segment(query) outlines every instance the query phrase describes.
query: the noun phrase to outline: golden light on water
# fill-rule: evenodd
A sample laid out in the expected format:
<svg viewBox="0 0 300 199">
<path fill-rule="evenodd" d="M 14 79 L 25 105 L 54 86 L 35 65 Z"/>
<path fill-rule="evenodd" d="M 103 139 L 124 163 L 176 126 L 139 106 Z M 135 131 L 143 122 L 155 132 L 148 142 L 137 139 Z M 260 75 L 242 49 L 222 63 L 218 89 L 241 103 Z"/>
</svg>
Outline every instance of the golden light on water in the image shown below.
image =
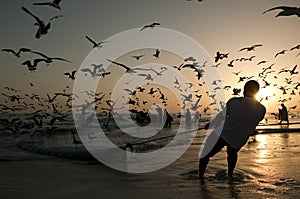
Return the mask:
<svg viewBox="0 0 300 199">
<path fill-rule="evenodd" d="M 257 147 L 258 151 L 257 158 L 258 156 L 257 162 L 261 163 L 265 163 L 268 162 L 268 157 L 267 159 L 269 152 L 269 150 L 267 148 L 268 142 L 266 138 L 266 136 L 256 136 L 256 139 L 259 144 Z"/>
</svg>

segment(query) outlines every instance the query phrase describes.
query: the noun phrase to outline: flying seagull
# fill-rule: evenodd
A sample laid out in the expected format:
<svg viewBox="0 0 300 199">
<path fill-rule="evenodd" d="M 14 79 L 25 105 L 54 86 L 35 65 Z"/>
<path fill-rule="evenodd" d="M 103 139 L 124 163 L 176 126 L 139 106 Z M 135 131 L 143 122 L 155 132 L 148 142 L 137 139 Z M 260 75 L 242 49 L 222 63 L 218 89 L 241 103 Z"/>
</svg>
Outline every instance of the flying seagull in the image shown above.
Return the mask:
<svg viewBox="0 0 300 199">
<path fill-rule="evenodd" d="M 232 60 L 226 65 L 229 67 L 234 67 L 233 62 L 236 60 Z"/>
<path fill-rule="evenodd" d="M 296 72 L 297 65 L 295 65 L 292 70 L 288 71 L 290 72 L 290 75 L 298 74 L 297 70 Z"/>
<path fill-rule="evenodd" d="M 286 16 L 297 15 L 299 18 L 300 16 L 300 7 L 295 7 L 281 6 L 277 6 L 279 7 L 275 7 L 267 10 L 262 13 L 264 14 L 270 11 L 276 10 L 280 9 L 278 10 L 283 10 L 277 14 L 276 17 L 282 16 Z"/>
<path fill-rule="evenodd" d="M 46 5 L 51 6 L 57 9 L 61 10 L 61 8 L 59 4 L 60 4 L 61 0 L 53 0 L 52 2 L 48 2 L 38 3 L 33 3 L 33 5 Z"/>
<path fill-rule="evenodd" d="M 275 58 L 279 55 L 284 55 L 285 53 L 286 51 L 287 53 L 287 50 L 283 50 L 281 51 L 277 53 L 276 52 Z"/>
<path fill-rule="evenodd" d="M 75 78 L 75 76 L 76 70 L 72 71 L 71 73 L 67 72 L 66 72 L 63 74 L 67 76 L 71 79 L 74 80 Z"/>
<path fill-rule="evenodd" d="M 264 61 L 260 61 L 259 63 L 256 64 L 258 65 L 266 63 L 268 61 L 262 60 Z"/>
<path fill-rule="evenodd" d="M 137 60 L 141 60 L 139 59 L 144 56 L 144 54 L 142 55 L 138 55 L 130 56 L 133 58 Z"/>
<path fill-rule="evenodd" d="M 248 51 L 254 51 L 255 49 L 255 48 L 263 46 L 262 44 L 257 44 L 249 47 L 245 47 L 239 50 L 239 52 L 242 51 L 246 50 L 246 51 L 250 52 Z"/>
<path fill-rule="evenodd" d="M 216 53 L 215 59 L 215 63 L 216 63 L 220 60 L 225 59 L 223 58 L 228 58 L 229 53 L 224 53 L 226 54 L 220 53 L 218 50 Z"/>
<path fill-rule="evenodd" d="M 42 53 L 35 51 L 31 51 L 32 53 L 37 54 L 45 58 L 44 60 L 46 63 L 48 65 L 54 61 L 55 60 L 62 61 L 70 63 L 72 63 L 72 62 L 67 60 L 63 58 L 55 57 L 50 57 Z"/>
<path fill-rule="evenodd" d="M 58 15 L 54 16 L 49 19 L 50 21 L 59 19 L 60 18 L 66 17 L 66 15 Z"/>
<path fill-rule="evenodd" d="M 17 52 L 12 49 L 2 49 L 3 52 L 7 52 L 11 53 L 17 57 L 18 58 L 20 58 L 22 52 L 29 52 L 32 50 L 28 48 L 21 48 L 17 51 L 19 52 Z"/>
<path fill-rule="evenodd" d="M 104 41 L 96 42 L 89 37 L 90 36 L 85 36 L 87 40 L 88 40 L 93 44 L 93 48 L 97 48 L 95 47 L 101 48 L 102 47 L 101 44 L 106 43 L 109 41 Z"/>
<path fill-rule="evenodd" d="M 47 25 L 46 25 L 44 21 L 43 21 L 39 18 L 33 14 L 26 8 L 23 5 L 22 10 L 33 17 L 33 18 L 38 22 L 34 24 L 39 26 L 39 27 L 35 35 L 35 38 L 40 39 L 41 36 L 44 35 L 48 34 L 48 32 L 50 28 L 51 25 L 49 21 Z"/>
<path fill-rule="evenodd" d="M 290 51 L 292 51 L 298 49 L 299 51 L 300 47 L 300 44 L 298 44 L 298 45 L 291 48 Z"/>
<path fill-rule="evenodd" d="M 26 61 L 22 63 L 22 65 L 26 65 L 27 66 L 29 71 L 33 72 L 37 69 L 38 63 L 42 62 L 43 61 L 45 60 L 43 59 L 34 59 L 33 63 L 29 60 Z"/>
<path fill-rule="evenodd" d="M 152 55 L 158 59 L 160 55 L 160 50 L 158 49 L 156 49 L 155 53 Z"/>
<path fill-rule="evenodd" d="M 96 64 L 92 64 L 93 68 L 93 70 L 92 70 L 89 68 L 84 68 L 80 70 L 83 72 L 87 72 L 91 74 L 91 77 L 95 78 L 96 77 L 101 76 L 105 77 L 105 75 L 109 75 L 110 73 L 111 72 L 106 72 L 104 68 L 102 68 L 103 64 L 99 64 L 99 65 Z M 84 75 L 87 76 L 87 74 Z"/>
<path fill-rule="evenodd" d="M 126 69 L 126 73 L 130 71 L 132 71 L 130 70 L 132 69 L 127 66 L 121 63 L 119 63 L 108 59 L 106 60 L 112 63 L 122 67 Z"/>
<path fill-rule="evenodd" d="M 160 25 L 160 23 L 156 22 L 151 23 L 153 24 L 148 24 L 144 26 L 139 30 L 142 31 L 148 28 L 154 29 L 153 28 Z"/>
</svg>

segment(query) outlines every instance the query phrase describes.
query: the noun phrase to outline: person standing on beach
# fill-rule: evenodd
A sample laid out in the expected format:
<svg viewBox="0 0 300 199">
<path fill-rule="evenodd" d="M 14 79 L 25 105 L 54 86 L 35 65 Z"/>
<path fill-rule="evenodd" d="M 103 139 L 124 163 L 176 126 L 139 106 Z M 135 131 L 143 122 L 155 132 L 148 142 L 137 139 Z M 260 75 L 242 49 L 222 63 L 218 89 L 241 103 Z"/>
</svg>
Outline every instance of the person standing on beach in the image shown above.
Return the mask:
<svg viewBox="0 0 300 199">
<path fill-rule="evenodd" d="M 164 127 L 167 128 L 171 128 L 172 123 L 173 119 L 173 117 L 168 113 L 167 109 L 164 109 L 165 113 L 166 120 L 165 123 Z"/>
<path fill-rule="evenodd" d="M 200 158 L 199 165 L 199 176 L 201 180 L 204 175 L 206 168 L 211 157 L 212 157 L 220 151 L 225 145 L 227 149 L 228 176 L 232 177 L 233 173 L 238 157 L 238 152 L 246 143 L 249 137 L 255 133 L 255 129 L 258 124 L 264 117 L 266 112 L 266 108 L 259 102 L 257 101 L 255 97 L 259 90 L 259 85 L 257 81 L 251 80 L 244 85 L 244 97 L 236 97 L 232 98 L 227 102 L 226 107 L 221 113 L 216 116 L 215 120 L 210 123 L 206 124 L 206 130 L 210 126 L 220 127 L 220 124 L 215 124 L 221 119 L 224 123 L 223 128 L 216 128 L 208 137 L 205 144 Z M 214 145 L 209 141 L 211 137 L 217 140 Z M 218 137 L 218 132 L 220 133 Z"/>
<path fill-rule="evenodd" d="M 287 121 L 287 124 L 289 124 L 288 114 L 287 107 L 282 103 L 281 105 L 282 109 L 279 109 L 279 116 L 280 122 L 279 125 L 280 123 L 281 125 L 282 121 Z"/>
<path fill-rule="evenodd" d="M 197 110 L 194 116 L 192 124 L 193 123 L 194 124 L 198 124 L 201 117 L 201 115 L 199 111 Z"/>
<path fill-rule="evenodd" d="M 185 116 L 186 128 L 190 128 L 191 126 L 192 121 L 191 114 L 189 109 L 188 108 L 185 114 Z"/>
<path fill-rule="evenodd" d="M 162 109 L 158 104 L 156 108 L 157 114 L 157 122 L 160 126 L 162 124 L 163 118 L 163 110 Z"/>
</svg>

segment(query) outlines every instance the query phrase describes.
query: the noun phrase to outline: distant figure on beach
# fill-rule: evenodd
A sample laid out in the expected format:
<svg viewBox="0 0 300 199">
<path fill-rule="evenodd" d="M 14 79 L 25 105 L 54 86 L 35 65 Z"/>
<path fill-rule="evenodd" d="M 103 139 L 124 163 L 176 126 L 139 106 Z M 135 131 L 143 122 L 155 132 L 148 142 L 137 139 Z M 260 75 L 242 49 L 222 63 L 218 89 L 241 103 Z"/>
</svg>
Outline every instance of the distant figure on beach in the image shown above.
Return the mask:
<svg viewBox="0 0 300 199">
<path fill-rule="evenodd" d="M 185 117 L 186 127 L 189 128 L 191 127 L 192 120 L 190 111 L 188 108 L 185 114 Z"/>
<path fill-rule="evenodd" d="M 289 124 L 288 113 L 287 108 L 282 102 L 281 107 L 283 108 L 279 109 L 278 119 L 280 120 L 279 124 L 282 124 L 283 121 L 287 121 L 287 124 Z"/>
<path fill-rule="evenodd" d="M 157 110 L 157 121 L 159 125 L 161 125 L 163 120 L 163 112 L 161 107 L 157 105 L 156 112 Z"/>
<path fill-rule="evenodd" d="M 255 96 L 259 90 L 259 85 L 257 81 L 251 80 L 244 85 L 244 97 L 236 97 L 232 98 L 227 102 L 226 107 L 222 112 L 218 114 L 214 120 L 206 125 L 207 130 L 209 126 L 216 127 L 214 131 L 209 135 L 204 146 L 200 159 L 199 164 L 199 175 L 200 179 L 204 179 L 203 178 L 209 159 L 219 152 L 225 145 L 227 149 L 228 176 L 232 177 L 234 169 L 235 168 L 238 156 L 238 152 L 246 143 L 248 139 L 251 135 L 255 134 L 255 129 L 258 124 L 264 117 L 266 112 L 266 108 L 262 104 L 256 100 Z M 221 127 L 220 123 L 224 123 L 223 128 L 217 128 L 218 126 Z M 212 139 L 216 139 L 216 142 L 211 142 Z"/>
<path fill-rule="evenodd" d="M 199 111 L 196 111 L 195 115 L 194 116 L 192 124 L 193 123 L 194 124 L 198 124 L 201 117 L 201 115 Z"/>
<path fill-rule="evenodd" d="M 167 110 L 165 108 L 164 112 L 165 110 L 165 115 L 166 119 L 164 127 L 169 128 L 171 128 L 172 123 L 173 119 L 173 117 L 169 114 Z"/>
</svg>

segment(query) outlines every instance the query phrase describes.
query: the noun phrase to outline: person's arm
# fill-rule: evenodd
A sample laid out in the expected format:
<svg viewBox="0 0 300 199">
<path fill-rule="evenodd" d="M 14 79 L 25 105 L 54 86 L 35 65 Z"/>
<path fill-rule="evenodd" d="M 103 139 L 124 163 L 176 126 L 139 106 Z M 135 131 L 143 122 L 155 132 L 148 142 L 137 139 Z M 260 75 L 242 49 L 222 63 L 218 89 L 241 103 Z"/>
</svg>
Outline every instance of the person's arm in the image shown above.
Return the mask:
<svg viewBox="0 0 300 199">
<path fill-rule="evenodd" d="M 262 115 L 260 119 L 261 122 L 264 118 L 266 113 L 266 109 L 263 105 Z"/>
</svg>

